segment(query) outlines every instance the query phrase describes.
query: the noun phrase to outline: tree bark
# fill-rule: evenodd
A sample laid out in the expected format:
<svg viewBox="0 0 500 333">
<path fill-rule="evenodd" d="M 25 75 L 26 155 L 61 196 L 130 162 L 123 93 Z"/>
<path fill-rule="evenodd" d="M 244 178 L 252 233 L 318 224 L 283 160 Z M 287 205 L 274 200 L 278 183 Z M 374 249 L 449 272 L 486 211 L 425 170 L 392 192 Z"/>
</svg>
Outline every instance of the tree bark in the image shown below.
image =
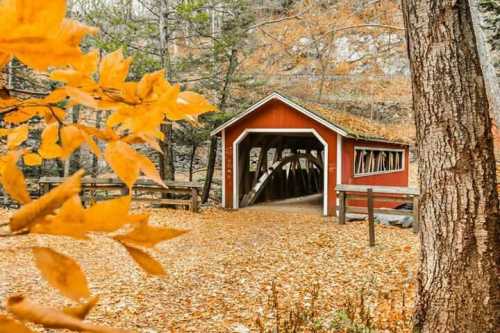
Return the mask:
<svg viewBox="0 0 500 333">
<path fill-rule="evenodd" d="M 496 332 L 500 322 L 498 273 L 500 264 L 500 250 L 499 205 L 496 189 L 495 166 L 491 128 L 486 90 L 475 38 L 470 8 L 467 0 L 403 0 L 403 7 L 412 77 L 413 103 L 417 133 L 417 146 L 421 200 L 419 212 L 421 224 L 420 240 L 421 244 L 420 256 L 421 266 L 418 276 L 418 291 L 415 314 L 415 331 L 432 333 L 447 332 Z"/>
<path fill-rule="evenodd" d="M 197 145 L 198 144 L 192 144 L 190 157 L 189 168 L 189 181 L 191 182 L 193 179 L 193 174 L 194 160 L 196 155 Z"/>
<path fill-rule="evenodd" d="M 202 203 L 206 203 L 208 200 L 214 172 L 215 168 L 216 157 L 218 141 L 216 135 L 210 138 L 209 151 L 207 170 L 205 181 L 201 198 Z M 218 108 L 221 112 L 225 108 L 229 94 L 229 89 L 232 77 L 238 65 L 237 56 L 237 49 L 232 49 L 229 58 L 229 63 L 227 71 L 224 80 L 224 84 L 222 90 L 220 99 L 218 104 Z M 219 124 L 215 124 L 216 126 Z"/>
<path fill-rule="evenodd" d="M 207 172 L 202 193 L 201 200 L 202 203 L 206 203 L 208 201 L 210 190 L 212 184 L 214 171 L 215 171 L 215 166 L 217 151 L 218 140 L 217 136 L 212 136 L 210 139 L 209 148 L 209 152 L 207 164 Z"/>
<path fill-rule="evenodd" d="M 166 76 L 167 80 L 171 81 L 173 75 L 171 59 L 168 47 L 170 36 L 168 21 L 169 17 L 169 0 L 160 0 L 160 15 L 159 24 L 160 50 L 162 66 L 166 71 Z M 160 174 L 163 180 L 174 180 L 175 178 L 174 152 L 172 140 L 173 134 L 171 121 L 161 125 L 161 130 L 165 137 L 161 143 L 162 151 L 163 153 L 159 155 L 160 165 Z"/>
<path fill-rule="evenodd" d="M 172 124 L 173 123 L 169 122 L 161 125 L 161 130 L 165 136 L 164 140 L 161 141 L 160 145 L 164 154 L 160 154 L 160 176 L 165 180 L 174 180 L 175 178 L 174 154 L 173 149 L 172 139 L 173 137 Z"/>
<path fill-rule="evenodd" d="M 80 169 L 81 165 L 81 149 L 82 148 L 78 147 L 69 158 L 69 173 L 70 175 L 74 173 Z M 73 124 L 77 124 L 79 123 L 80 115 L 80 111 L 81 105 L 77 105 L 72 108 L 72 122 Z"/>
<path fill-rule="evenodd" d="M 92 155 L 92 173 L 93 177 L 97 177 L 99 173 L 99 157 L 93 154 Z M 97 129 L 101 128 L 101 119 L 102 117 L 101 112 L 96 112 L 95 128 Z"/>
<path fill-rule="evenodd" d="M 489 46 L 484 32 L 481 26 L 481 16 L 479 10 L 479 0 L 469 0 L 473 25 L 475 34 L 478 53 L 481 65 L 487 93 L 490 110 L 490 114 L 493 119 L 495 119 L 497 126 L 500 126 L 500 89 L 499 82 L 496 75 L 496 71 L 491 59 L 492 58 Z"/>
</svg>

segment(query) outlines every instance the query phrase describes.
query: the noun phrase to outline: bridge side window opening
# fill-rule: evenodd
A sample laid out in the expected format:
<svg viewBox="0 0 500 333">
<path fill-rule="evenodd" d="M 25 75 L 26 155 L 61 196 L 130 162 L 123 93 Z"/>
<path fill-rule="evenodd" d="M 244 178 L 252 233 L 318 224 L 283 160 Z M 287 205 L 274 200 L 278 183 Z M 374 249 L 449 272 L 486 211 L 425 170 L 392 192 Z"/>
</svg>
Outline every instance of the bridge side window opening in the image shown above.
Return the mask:
<svg viewBox="0 0 500 333">
<path fill-rule="evenodd" d="M 372 148 L 373 147 L 355 147 L 354 152 L 354 176 L 365 176 L 404 171 L 404 150 L 400 149 Z"/>
</svg>

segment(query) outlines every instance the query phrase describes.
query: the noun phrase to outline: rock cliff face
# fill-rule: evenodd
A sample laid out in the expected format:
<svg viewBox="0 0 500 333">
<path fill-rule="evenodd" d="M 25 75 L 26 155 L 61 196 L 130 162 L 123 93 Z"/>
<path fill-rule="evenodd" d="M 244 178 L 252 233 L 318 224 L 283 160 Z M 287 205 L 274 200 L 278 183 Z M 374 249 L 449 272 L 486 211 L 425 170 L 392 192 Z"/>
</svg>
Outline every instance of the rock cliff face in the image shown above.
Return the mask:
<svg viewBox="0 0 500 333">
<path fill-rule="evenodd" d="M 360 75 L 364 73 L 371 74 L 375 72 L 380 75 L 394 76 L 398 75 L 409 76 L 409 64 L 406 55 L 402 52 L 391 50 L 394 48 L 400 49 L 404 44 L 404 39 L 401 34 L 393 33 L 382 33 L 378 35 L 362 32 L 340 37 L 334 41 L 333 52 L 328 53 L 324 44 L 319 43 L 319 52 L 325 52 L 326 56 L 325 61 L 342 64 L 343 63 L 352 64 L 346 74 Z M 319 57 L 313 46 L 313 39 L 306 37 L 302 37 L 291 47 L 291 52 L 298 56 L 308 60 L 300 66 L 290 68 L 284 67 L 284 71 L 293 74 L 301 74 L 313 72 L 318 66 L 314 63 Z"/>
<path fill-rule="evenodd" d="M 259 47 L 246 60 L 246 69 L 250 71 L 258 78 L 267 82 L 266 88 L 278 90 L 301 99 L 333 105 L 366 117 L 387 121 L 409 120 L 411 100 L 410 69 L 407 55 L 403 19 L 399 1 L 391 0 L 370 1 L 354 0 L 338 0 L 334 1 L 261 1 L 255 3 L 267 8 L 274 8 L 271 12 L 261 12 L 259 20 L 264 21 L 286 16 L 292 17 L 279 23 L 259 27 L 255 32 L 256 43 Z M 485 31 L 486 39 L 490 42 L 491 59 L 500 75 L 500 42 L 497 37 L 500 21 L 499 6 L 491 4 L 480 9 L 481 26 Z M 481 2 L 491 3 L 491 0 L 477 0 Z"/>
<path fill-rule="evenodd" d="M 258 47 L 245 62 L 246 70 L 252 72 L 254 76 L 265 81 L 267 90 L 277 90 L 308 102 L 318 102 L 371 118 L 390 121 L 409 118 L 408 106 L 411 102 L 411 93 L 409 81 L 409 65 L 406 53 L 402 15 L 399 6 L 399 1 L 383 0 L 373 2 L 337 0 L 338 1 L 298 1 L 288 2 L 286 9 L 279 13 L 280 17 L 288 16 L 290 19 L 257 28 L 254 35 Z M 266 6 L 277 5 L 274 1 L 264 1 Z M 265 18 L 261 14 L 260 21 L 272 20 L 273 16 Z"/>
</svg>

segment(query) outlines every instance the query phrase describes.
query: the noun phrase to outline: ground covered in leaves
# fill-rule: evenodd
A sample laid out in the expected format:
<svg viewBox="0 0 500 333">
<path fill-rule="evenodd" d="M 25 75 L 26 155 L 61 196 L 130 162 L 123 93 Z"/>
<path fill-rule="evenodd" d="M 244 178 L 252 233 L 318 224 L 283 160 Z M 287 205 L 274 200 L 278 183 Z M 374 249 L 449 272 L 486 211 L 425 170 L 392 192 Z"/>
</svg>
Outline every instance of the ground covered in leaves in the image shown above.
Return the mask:
<svg viewBox="0 0 500 333">
<path fill-rule="evenodd" d="M 92 321 L 142 332 L 253 332 L 276 325 L 276 307 L 270 299 L 278 300 L 278 308 L 285 317 L 291 309 L 314 307 L 316 325 L 326 330 L 332 329 L 346 317 L 354 317 L 352 308 L 358 308 L 360 320 L 379 327 L 400 331 L 407 330 L 406 320 L 413 304 L 414 286 L 418 247 L 417 238 L 411 231 L 392 227 L 376 226 L 377 245 L 373 248 L 367 247 L 367 222 L 352 222 L 346 225 L 340 225 L 315 213 L 247 210 L 231 212 L 215 209 L 204 210 L 200 215 L 180 210 L 159 209 L 150 211 L 152 224 L 192 230 L 176 239 L 159 244 L 158 249 L 149 252 L 162 263 L 168 272 L 168 277 L 159 278 L 146 275 L 129 257 L 123 247 L 107 238 L 94 235 L 90 241 L 80 241 L 69 238 L 34 235 L 0 238 L 0 297 L 4 299 L 19 292 L 41 303 L 61 307 L 66 301 L 42 279 L 34 264 L 30 248 L 34 246 L 49 246 L 76 259 L 86 272 L 92 292 L 100 296 L 100 302 L 87 318 Z M 311 292 L 316 286 L 320 289 L 316 300 L 311 305 Z M 0 223 L 6 222 L 10 212 L 2 210 Z M 279 297 L 270 297 L 273 280 Z"/>
</svg>

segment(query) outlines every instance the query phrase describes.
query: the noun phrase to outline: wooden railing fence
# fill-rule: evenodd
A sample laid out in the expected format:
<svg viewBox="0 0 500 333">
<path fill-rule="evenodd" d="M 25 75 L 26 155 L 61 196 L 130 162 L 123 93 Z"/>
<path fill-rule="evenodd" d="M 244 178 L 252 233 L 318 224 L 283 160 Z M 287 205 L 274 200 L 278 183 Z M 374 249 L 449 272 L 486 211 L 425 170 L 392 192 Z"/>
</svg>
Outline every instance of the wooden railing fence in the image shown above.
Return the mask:
<svg viewBox="0 0 500 333">
<path fill-rule="evenodd" d="M 339 200 L 339 224 L 345 224 L 347 213 L 368 214 L 369 229 L 369 246 L 375 246 L 375 229 L 374 224 L 375 218 L 374 213 L 393 215 L 413 216 L 414 220 L 412 225 L 414 233 L 418 233 L 419 227 L 418 211 L 419 201 L 419 190 L 415 188 L 403 187 L 381 186 L 359 185 L 348 185 L 338 184 L 336 189 Z M 404 209 L 374 208 L 377 202 L 405 203 L 409 203 L 413 204 L 413 210 Z M 363 201 L 367 202 L 366 207 L 352 206 L 348 205 L 350 200 Z"/>
</svg>

